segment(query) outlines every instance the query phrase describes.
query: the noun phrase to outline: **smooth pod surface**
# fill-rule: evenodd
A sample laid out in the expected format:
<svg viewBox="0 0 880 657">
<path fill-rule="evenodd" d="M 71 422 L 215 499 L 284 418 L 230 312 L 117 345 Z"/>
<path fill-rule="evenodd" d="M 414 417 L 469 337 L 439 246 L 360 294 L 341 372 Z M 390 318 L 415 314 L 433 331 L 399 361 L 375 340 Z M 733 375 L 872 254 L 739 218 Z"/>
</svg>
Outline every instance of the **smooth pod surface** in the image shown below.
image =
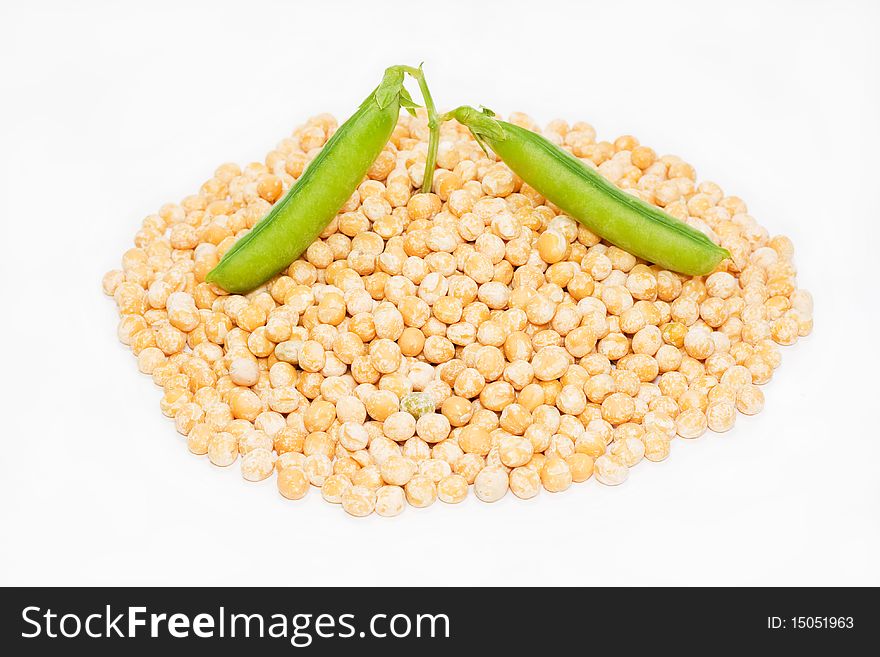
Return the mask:
<svg viewBox="0 0 880 657">
<path fill-rule="evenodd" d="M 281 271 L 302 254 L 322 232 L 355 190 L 387 143 L 397 123 L 402 102 L 410 102 L 402 85 L 403 73 L 394 66 L 387 71 L 382 83 L 336 131 L 286 194 L 254 228 L 231 248 L 207 277 L 208 282 L 215 284 L 232 293 L 245 293 L 259 286 Z"/>
<path fill-rule="evenodd" d="M 598 235 L 615 245 L 643 259 L 671 270 L 690 275 L 704 275 L 712 272 L 729 253 L 704 234 L 659 209 L 620 189 L 572 155 L 536 133 L 492 117 L 468 106 L 454 111 L 454 117 L 472 131 L 477 139 L 484 142 L 520 177 L 543 196 Z"/>
</svg>

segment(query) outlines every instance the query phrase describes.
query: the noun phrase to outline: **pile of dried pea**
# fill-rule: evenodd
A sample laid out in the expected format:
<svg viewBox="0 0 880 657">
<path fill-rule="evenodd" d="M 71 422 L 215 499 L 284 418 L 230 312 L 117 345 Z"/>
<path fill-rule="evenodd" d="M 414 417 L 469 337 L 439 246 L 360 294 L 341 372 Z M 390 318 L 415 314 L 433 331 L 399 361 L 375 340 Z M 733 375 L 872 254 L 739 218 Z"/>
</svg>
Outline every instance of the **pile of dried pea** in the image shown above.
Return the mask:
<svg viewBox="0 0 880 657">
<path fill-rule="evenodd" d="M 136 354 L 139 368 L 164 389 L 161 405 L 193 452 L 222 467 L 239 461 L 243 478 L 256 482 L 274 476 L 281 496 L 302 499 L 313 486 L 352 515 L 396 515 L 409 505 L 461 502 L 473 483 L 475 496 L 490 503 L 510 492 L 525 499 L 593 478 L 606 486 L 622 483 L 636 463 L 665 460 L 675 439 L 732 429 L 737 413 L 754 414 L 764 407 L 762 388 L 780 362 L 779 348 L 812 331 L 812 299 L 797 287 L 791 240 L 770 235 L 747 213 L 746 203 L 710 182 L 697 183 L 694 168 L 676 156 L 659 156 L 630 135 L 599 143 L 590 124 L 552 121 L 539 138 L 521 134 L 539 128 L 525 115 L 513 114 L 507 124 L 477 111 L 455 111 L 433 139 L 426 115 L 397 117 L 400 107 L 412 108 L 395 69 L 343 128 L 324 114 L 299 127 L 260 163 L 222 165 L 197 193 L 146 218 L 119 270 L 108 272 L 102 284 L 120 308 L 119 339 Z M 595 187 L 597 173 L 625 199 L 641 199 L 634 212 L 657 213 L 663 232 L 671 226 L 678 238 L 697 241 L 697 255 L 670 249 L 708 274 L 689 277 L 651 264 L 605 241 L 540 194 L 560 194 L 532 171 L 519 168 L 534 153 L 502 140 L 513 134 L 522 136 L 522 147 L 570 153 L 569 169 Z M 321 208 L 330 222 L 290 266 L 254 274 L 254 264 L 282 262 L 244 248 L 260 219 L 276 213 L 296 181 L 306 188 L 308 163 L 341 155 L 357 188 L 335 208 L 331 198 Z M 367 113 L 373 153 L 353 158 L 336 134 L 350 134 Z M 429 191 L 422 192 L 426 160 L 437 158 Z M 628 238 L 630 216 L 622 214 L 614 241 Z M 481 150 L 487 142 L 508 164 Z M 553 195 L 575 217 L 578 209 Z M 381 94 L 387 105 L 366 106 Z M 245 294 L 226 293 L 240 284 Z"/>
</svg>

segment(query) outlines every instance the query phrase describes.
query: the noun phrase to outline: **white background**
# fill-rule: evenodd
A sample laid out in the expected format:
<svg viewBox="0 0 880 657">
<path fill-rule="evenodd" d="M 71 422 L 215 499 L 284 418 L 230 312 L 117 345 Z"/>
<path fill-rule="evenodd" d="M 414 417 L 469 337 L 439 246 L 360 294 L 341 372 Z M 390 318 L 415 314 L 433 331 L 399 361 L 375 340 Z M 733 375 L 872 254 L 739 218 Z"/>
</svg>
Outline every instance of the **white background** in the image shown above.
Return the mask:
<svg viewBox="0 0 880 657">
<path fill-rule="evenodd" d="M 878 354 L 880 111 L 880 13 L 875 2 L 557 2 L 218 2 L 4 2 L 0 11 L 0 281 L 0 411 L 0 584 L 256 584 L 315 585 L 542 584 L 880 584 L 880 448 L 878 444 Z M 158 407 L 160 393 L 116 338 L 116 305 L 100 292 L 101 275 L 118 264 L 145 214 L 198 189 L 220 162 L 256 160 L 311 114 L 329 111 L 344 119 L 377 82 L 385 65 L 422 61 L 439 104 L 482 103 L 501 113 L 522 110 L 545 122 L 557 117 L 592 122 L 603 139 L 630 132 L 662 153 L 676 153 L 695 165 L 699 175 L 744 198 L 760 223 L 795 240 L 801 283 L 816 297 L 815 333 L 784 352 L 784 363 L 766 389 L 767 409 L 756 418 L 740 418 L 734 431 L 689 442 L 677 438 L 669 461 L 636 467 L 626 485 L 609 489 L 593 481 L 524 503 L 511 495 L 491 506 L 476 502 L 406 511 L 396 519 L 352 519 L 314 492 L 297 504 L 281 499 L 271 479 L 256 485 L 193 456 Z"/>
</svg>

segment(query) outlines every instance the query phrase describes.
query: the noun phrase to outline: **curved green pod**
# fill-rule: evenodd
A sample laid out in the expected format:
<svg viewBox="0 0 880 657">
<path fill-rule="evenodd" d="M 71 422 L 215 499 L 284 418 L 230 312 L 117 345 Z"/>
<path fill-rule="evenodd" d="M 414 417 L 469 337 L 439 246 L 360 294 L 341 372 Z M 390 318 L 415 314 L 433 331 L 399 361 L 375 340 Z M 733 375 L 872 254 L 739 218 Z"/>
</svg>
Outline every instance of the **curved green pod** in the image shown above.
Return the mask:
<svg viewBox="0 0 880 657">
<path fill-rule="evenodd" d="M 690 275 L 704 275 L 712 272 L 724 258 L 730 258 L 729 252 L 712 241 L 709 237 L 659 209 L 620 189 L 575 157 L 534 132 L 494 118 L 491 112 L 466 106 L 458 108 L 442 118 L 454 118 L 469 128 L 479 142 L 488 146 L 520 177 L 543 196 L 598 235 L 615 245 L 645 260 L 667 269 Z"/>
<path fill-rule="evenodd" d="M 302 254 L 322 232 L 353 193 L 389 140 L 398 120 L 401 106 L 410 110 L 414 105 L 403 85 L 405 67 L 395 66 L 387 69 L 381 83 L 363 102 L 355 113 L 341 125 L 287 193 L 253 229 L 226 252 L 220 261 L 209 273 L 206 280 L 231 293 L 245 293 L 259 286 L 281 271 Z"/>
</svg>

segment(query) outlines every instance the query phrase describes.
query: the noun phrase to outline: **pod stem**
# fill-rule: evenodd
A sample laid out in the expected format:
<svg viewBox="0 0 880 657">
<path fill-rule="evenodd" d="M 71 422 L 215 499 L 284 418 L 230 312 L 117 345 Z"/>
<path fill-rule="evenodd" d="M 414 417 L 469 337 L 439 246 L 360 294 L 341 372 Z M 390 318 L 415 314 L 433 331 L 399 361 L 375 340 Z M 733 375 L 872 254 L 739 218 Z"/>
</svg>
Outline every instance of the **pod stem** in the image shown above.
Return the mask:
<svg viewBox="0 0 880 657">
<path fill-rule="evenodd" d="M 442 119 L 437 115 L 436 107 L 425 78 L 421 63 L 418 68 L 410 67 L 404 67 L 405 71 L 418 82 L 428 117 L 429 136 L 428 151 L 425 164 L 425 168 L 421 190 L 422 194 L 431 192 L 436 161 L 439 144 L 439 130 Z"/>
</svg>

